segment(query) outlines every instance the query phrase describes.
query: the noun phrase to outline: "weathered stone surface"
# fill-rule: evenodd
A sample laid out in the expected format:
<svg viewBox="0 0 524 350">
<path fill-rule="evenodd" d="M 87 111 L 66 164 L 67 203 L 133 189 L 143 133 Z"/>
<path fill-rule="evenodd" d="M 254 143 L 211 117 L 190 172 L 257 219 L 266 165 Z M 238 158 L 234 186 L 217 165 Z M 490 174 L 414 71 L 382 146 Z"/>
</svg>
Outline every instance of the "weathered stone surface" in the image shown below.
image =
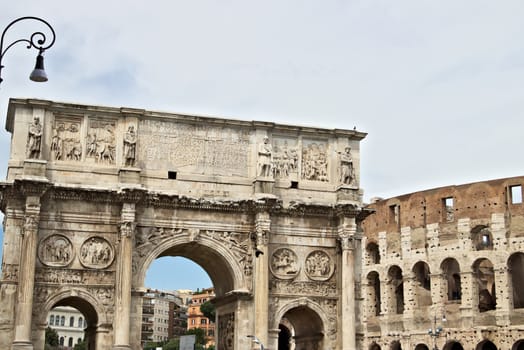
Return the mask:
<svg viewBox="0 0 524 350">
<path fill-rule="evenodd" d="M 0 344 L 7 349 L 42 349 L 47 312 L 56 305 L 71 305 L 83 313 L 88 324 L 87 338 L 91 349 L 140 349 L 141 294 L 144 290 L 145 275 L 152 261 L 161 256 L 184 256 L 201 265 L 213 279 L 216 295 L 219 349 L 247 349 L 253 344 L 245 335 L 255 333 L 268 349 L 277 349 L 279 326 L 286 327 L 294 336 L 295 349 L 340 349 L 353 347 L 356 332 L 355 287 L 360 278 L 354 276 L 360 269 L 357 252 L 361 236 L 356 228 L 365 214 L 362 210 L 360 180 L 360 142 L 366 134 L 353 130 L 328 130 L 252 121 L 244 121 L 154 112 L 134 109 L 79 105 L 37 100 L 12 99 L 9 106 L 7 127 L 13 136 L 7 181 L 0 184 L 0 208 L 5 213 L 3 262 L 0 299 Z"/>
</svg>

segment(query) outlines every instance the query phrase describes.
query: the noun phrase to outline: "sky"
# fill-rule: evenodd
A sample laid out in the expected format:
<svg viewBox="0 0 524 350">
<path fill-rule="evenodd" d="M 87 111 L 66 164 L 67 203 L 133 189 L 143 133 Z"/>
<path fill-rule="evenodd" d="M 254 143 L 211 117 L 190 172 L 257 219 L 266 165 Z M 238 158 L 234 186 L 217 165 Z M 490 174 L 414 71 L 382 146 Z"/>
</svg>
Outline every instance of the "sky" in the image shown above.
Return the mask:
<svg viewBox="0 0 524 350">
<path fill-rule="evenodd" d="M 357 129 L 369 134 L 361 143 L 361 184 L 366 202 L 373 197 L 386 198 L 431 188 L 522 175 L 523 171 L 524 125 L 524 2 L 520 0 L 440 0 L 323 0 L 276 0 L 254 1 L 238 0 L 148 1 L 92 0 L 88 2 L 16 0 L 0 10 L 0 26 L 6 26 L 12 19 L 30 15 L 45 18 L 57 32 L 56 44 L 44 54 L 49 81 L 40 85 L 26 79 L 34 66 L 35 50 L 28 50 L 20 44 L 11 48 L 4 57 L 0 95 L 0 114 L 3 126 L 9 97 L 31 97 L 59 101 L 163 111 L 328 128 Z M 5 39 L 17 39 L 44 28 L 28 21 L 14 25 Z M 10 134 L 0 128 L 0 178 L 5 178 Z"/>
</svg>

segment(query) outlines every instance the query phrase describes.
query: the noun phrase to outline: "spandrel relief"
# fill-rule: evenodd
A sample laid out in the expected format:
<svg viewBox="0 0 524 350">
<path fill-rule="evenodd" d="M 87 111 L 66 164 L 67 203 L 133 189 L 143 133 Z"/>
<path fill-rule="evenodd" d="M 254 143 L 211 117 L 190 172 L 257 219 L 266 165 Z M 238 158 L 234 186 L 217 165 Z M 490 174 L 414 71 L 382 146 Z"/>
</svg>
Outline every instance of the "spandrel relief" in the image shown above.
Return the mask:
<svg viewBox="0 0 524 350">
<path fill-rule="evenodd" d="M 40 242 L 38 250 L 38 256 L 43 265 L 57 267 L 64 266 L 68 266 L 72 261 L 74 257 L 74 251 L 71 242 L 65 236 L 59 235 L 51 235 Z"/>
<path fill-rule="evenodd" d="M 87 159 L 100 164 L 106 164 L 111 165 L 115 164 L 116 158 L 116 144 L 115 133 L 116 125 L 114 121 L 106 120 L 90 120 L 86 143 L 86 155 Z"/>
<path fill-rule="evenodd" d="M 298 179 L 299 157 L 298 148 L 296 139 L 292 139 L 279 137 L 274 137 L 273 140 L 273 166 L 272 164 L 273 175 L 275 179 L 284 179 L 293 178 Z"/>
<path fill-rule="evenodd" d="M 220 315 L 218 318 L 218 332 L 220 335 L 218 342 L 218 349 L 227 350 L 234 350 L 235 328 L 235 313 L 228 313 L 228 314 Z"/>
<path fill-rule="evenodd" d="M 91 237 L 85 241 L 82 245 L 80 249 L 80 261 L 84 267 L 99 269 L 108 267 L 112 262 L 114 258 L 114 252 L 112 247 L 108 241 L 103 238 L 99 237 Z"/>
<path fill-rule="evenodd" d="M 80 121 L 67 119 L 57 118 L 54 125 L 51 146 L 52 157 L 56 160 L 65 161 L 82 161 L 82 146 L 80 134 Z"/>
<path fill-rule="evenodd" d="M 280 279 L 291 279 L 298 275 L 300 269 L 296 253 L 289 249 L 285 248 L 279 248 L 272 254 L 270 268 L 274 276 Z"/>
<path fill-rule="evenodd" d="M 326 182 L 329 180 L 328 175 L 328 146 L 326 142 L 322 141 L 303 140 L 302 157 L 302 179 L 306 180 Z"/>
<path fill-rule="evenodd" d="M 326 252 L 318 250 L 310 253 L 307 257 L 305 261 L 305 268 L 306 274 L 311 280 L 318 281 L 324 281 L 330 278 L 334 271 L 334 265 L 333 261 Z"/>
</svg>

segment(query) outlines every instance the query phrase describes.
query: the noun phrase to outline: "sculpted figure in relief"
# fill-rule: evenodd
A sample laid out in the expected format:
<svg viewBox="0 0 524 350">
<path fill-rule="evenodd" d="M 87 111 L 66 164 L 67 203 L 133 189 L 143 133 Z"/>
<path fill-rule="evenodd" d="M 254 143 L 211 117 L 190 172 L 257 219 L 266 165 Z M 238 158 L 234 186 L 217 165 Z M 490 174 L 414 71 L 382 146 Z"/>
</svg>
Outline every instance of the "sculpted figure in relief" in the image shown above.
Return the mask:
<svg viewBox="0 0 524 350">
<path fill-rule="evenodd" d="M 73 252 L 72 245 L 69 240 L 64 237 L 60 235 L 52 235 L 46 239 L 40 244 L 39 251 L 39 257 L 42 262 L 43 263 L 50 266 L 64 266 L 70 263 L 73 257 Z"/>
<path fill-rule="evenodd" d="M 258 157 L 258 176 L 270 177 L 272 173 L 272 147 L 267 136 L 263 137 L 263 143 L 259 144 Z"/>
<path fill-rule="evenodd" d="M 128 127 L 128 131 L 126 133 L 124 137 L 124 152 L 125 166 L 134 166 L 135 162 L 136 154 L 136 134 L 134 128 L 132 125 Z"/>
<path fill-rule="evenodd" d="M 34 159 L 38 159 L 40 155 L 41 147 L 42 127 L 39 117 L 34 117 L 33 121 L 29 127 L 28 135 L 27 148 L 27 154 L 28 158 Z"/>
<path fill-rule="evenodd" d="M 53 129 L 53 135 L 50 149 L 53 152 L 55 160 L 67 160 L 80 161 L 82 156 L 82 146 L 80 140 L 80 134 L 79 125 L 74 122 L 70 122 L 68 126 L 66 122 L 58 122 L 56 126 Z"/>
<path fill-rule="evenodd" d="M 346 147 L 344 152 L 340 154 L 340 183 L 349 185 L 352 184 L 355 178 L 352 156 L 351 155 L 351 147 Z"/>
<path fill-rule="evenodd" d="M 282 145 L 278 144 L 278 140 L 274 140 L 275 144 L 275 148 L 273 153 L 272 166 L 272 170 L 274 178 L 287 178 L 293 173 L 297 173 L 298 169 L 298 155 L 296 147 L 290 147 L 288 144 L 288 140 L 284 140 Z"/>
<path fill-rule="evenodd" d="M 93 120 L 90 126 L 86 141 L 87 147 L 87 157 L 93 158 L 98 163 L 114 164 L 115 160 L 115 154 L 116 150 L 114 130 L 115 126 L 112 122 Z"/>
<path fill-rule="evenodd" d="M 332 271 L 331 260 L 329 256 L 325 252 L 321 251 L 315 251 L 310 254 L 306 259 L 305 264 L 305 269 L 307 274 L 311 279 L 316 280 L 324 280 L 330 277 Z"/>
<path fill-rule="evenodd" d="M 80 260 L 85 266 L 92 267 L 102 268 L 108 266 L 112 262 L 113 256 L 113 252 L 108 242 L 104 239 L 97 237 L 92 237 L 83 244 L 80 251 Z"/>
<path fill-rule="evenodd" d="M 295 253 L 291 250 L 286 248 L 280 248 L 273 253 L 270 267 L 272 272 L 275 276 L 280 278 L 287 279 L 292 278 L 298 274 L 299 270 L 297 262 L 297 257 Z"/>
<path fill-rule="evenodd" d="M 328 180 L 328 175 L 327 170 L 328 166 L 327 155 L 326 147 L 324 143 L 316 143 L 314 142 L 309 144 L 303 149 L 302 162 L 302 178 L 307 180 L 327 182 Z"/>
</svg>

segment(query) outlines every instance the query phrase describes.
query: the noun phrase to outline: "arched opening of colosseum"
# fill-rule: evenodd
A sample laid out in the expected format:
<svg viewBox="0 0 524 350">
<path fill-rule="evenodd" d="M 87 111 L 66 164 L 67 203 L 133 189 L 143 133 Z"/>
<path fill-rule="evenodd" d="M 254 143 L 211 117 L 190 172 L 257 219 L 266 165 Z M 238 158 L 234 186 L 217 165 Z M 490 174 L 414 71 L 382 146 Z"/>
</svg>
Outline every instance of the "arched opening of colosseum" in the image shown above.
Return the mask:
<svg viewBox="0 0 524 350">
<path fill-rule="evenodd" d="M 479 312 L 484 312 L 494 310 L 496 306 L 496 292 L 494 276 L 494 270 L 492 262 L 484 257 L 476 261 L 473 265 L 474 278 L 476 279 L 476 283 L 473 284 L 474 288 L 477 288 L 478 302 L 478 306 Z"/>
<path fill-rule="evenodd" d="M 296 350 L 323 349 L 324 329 L 322 319 L 314 310 L 305 305 L 300 305 L 287 311 L 282 318 L 279 324 L 285 325 L 291 335 L 292 335 L 291 340 L 288 344 L 294 344 Z M 280 332 L 279 335 L 279 345 L 282 338 L 280 337 L 285 338 L 287 335 Z M 279 346 L 278 350 L 282 350 Z"/>
<path fill-rule="evenodd" d="M 476 250 L 480 251 L 481 250 L 493 250 L 493 240 L 491 232 L 487 226 L 482 225 L 478 225 L 471 230 L 471 239 Z"/>
<path fill-rule="evenodd" d="M 497 348 L 494 343 L 488 340 L 484 340 L 478 344 L 475 350 L 497 350 Z"/>
<path fill-rule="evenodd" d="M 414 294 L 417 298 L 417 306 L 427 306 L 432 304 L 431 293 L 431 287 L 430 270 L 429 266 L 426 262 L 418 261 L 414 266 L 412 270 L 416 282 Z"/>
<path fill-rule="evenodd" d="M 508 260 L 508 269 L 511 276 L 510 283 L 511 281 L 511 286 L 513 302 L 513 308 L 524 308 L 524 254 L 519 252 L 511 255 Z"/>
<path fill-rule="evenodd" d="M 390 350 L 402 350 L 402 347 L 400 341 L 394 341 L 391 343 Z"/>
<path fill-rule="evenodd" d="M 451 341 L 447 342 L 443 349 L 444 350 L 464 350 L 462 345 L 459 342 L 455 341 Z"/>
<path fill-rule="evenodd" d="M 396 265 L 392 265 L 388 271 L 388 279 L 387 283 L 388 287 L 388 291 L 387 295 L 388 299 L 388 304 L 390 312 L 396 314 L 402 314 L 404 310 L 404 291 L 402 269 Z"/>
<path fill-rule="evenodd" d="M 512 350 L 524 350 L 524 340 L 521 339 L 514 343 L 514 344 L 511 349 Z"/>
<path fill-rule="evenodd" d="M 441 264 L 441 270 L 444 277 L 443 281 L 445 285 L 444 287 L 447 292 L 448 301 L 456 300 L 460 301 L 462 296 L 461 287 L 460 268 L 458 263 L 456 259 L 452 258 L 446 258 Z"/>
<path fill-rule="evenodd" d="M 374 342 L 370 345 L 369 350 L 381 350 L 380 344 L 379 346 L 376 342 Z"/>
<path fill-rule="evenodd" d="M 367 264 L 380 264 L 380 256 L 379 247 L 375 242 L 371 242 L 367 244 L 366 249 L 366 256 Z"/>
<path fill-rule="evenodd" d="M 373 271 L 368 274 L 367 279 L 368 282 L 367 287 L 367 293 L 368 297 L 367 298 L 370 302 L 368 309 L 368 316 L 379 316 L 381 311 L 381 302 L 380 283 L 379 274 L 375 271 Z"/>
<path fill-rule="evenodd" d="M 67 326 L 71 327 L 71 322 L 75 328 L 79 328 L 84 330 L 84 335 L 82 338 L 85 342 L 87 350 L 93 350 L 97 349 L 97 334 L 100 332 L 99 327 L 99 318 L 97 312 L 91 303 L 78 296 L 72 296 L 61 299 L 52 306 L 48 312 L 43 312 L 38 316 L 41 323 L 40 318 L 45 317 L 47 318 L 47 326 L 51 327 L 51 328 Z M 50 317 L 55 315 L 58 307 L 69 307 L 77 310 L 83 315 L 79 318 L 74 318 L 61 316 L 61 317 Z M 59 338 L 59 344 L 64 348 L 71 348 L 78 343 L 77 337 L 74 338 L 70 337 L 61 337 L 62 339 Z M 51 323 L 54 318 L 54 324 Z M 41 348 L 44 348 L 43 343 Z"/>
<path fill-rule="evenodd" d="M 428 346 L 425 344 L 418 344 L 417 346 L 416 344 L 415 350 L 429 350 Z"/>
</svg>

